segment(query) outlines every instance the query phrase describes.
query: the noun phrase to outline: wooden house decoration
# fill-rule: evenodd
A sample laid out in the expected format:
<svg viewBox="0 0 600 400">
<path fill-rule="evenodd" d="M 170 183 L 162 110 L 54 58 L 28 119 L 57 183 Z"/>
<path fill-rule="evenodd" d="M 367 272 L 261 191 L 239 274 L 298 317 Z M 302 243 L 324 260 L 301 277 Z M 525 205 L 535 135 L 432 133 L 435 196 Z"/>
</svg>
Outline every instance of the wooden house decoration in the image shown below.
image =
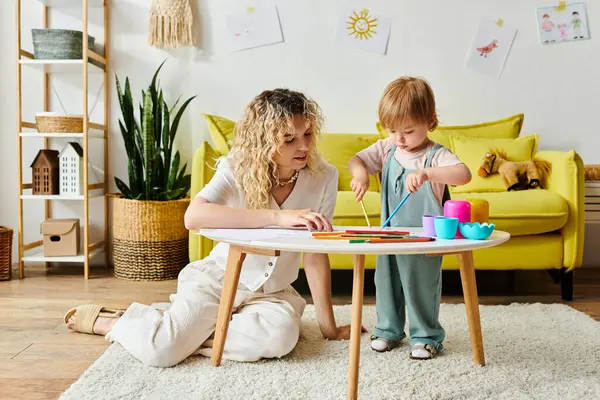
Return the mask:
<svg viewBox="0 0 600 400">
<path fill-rule="evenodd" d="M 83 148 L 76 142 L 67 142 L 59 154 L 60 170 L 60 196 L 79 196 L 83 194 Z"/>
<path fill-rule="evenodd" d="M 43 149 L 38 152 L 30 167 L 32 168 L 32 193 L 35 195 L 55 195 L 59 194 L 59 153 L 57 150 Z"/>
</svg>

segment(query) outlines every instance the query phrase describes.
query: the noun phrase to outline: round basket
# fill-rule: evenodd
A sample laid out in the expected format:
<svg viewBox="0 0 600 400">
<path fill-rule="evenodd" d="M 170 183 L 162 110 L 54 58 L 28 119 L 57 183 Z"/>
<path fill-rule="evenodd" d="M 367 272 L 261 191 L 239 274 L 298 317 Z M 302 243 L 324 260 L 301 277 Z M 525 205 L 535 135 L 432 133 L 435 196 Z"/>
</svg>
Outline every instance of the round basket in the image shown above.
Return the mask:
<svg viewBox="0 0 600 400">
<path fill-rule="evenodd" d="M 587 165 L 584 167 L 585 173 L 585 180 L 590 181 L 600 181 L 600 165 Z"/>
<path fill-rule="evenodd" d="M 12 253 L 13 231 L 12 229 L 6 227 L 0 226 L 0 281 L 5 280 L 10 280 L 12 272 Z"/>
<path fill-rule="evenodd" d="M 31 29 L 35 59 L 82 59 L 83 56 L 82 51 L 83 40 L 82 39 L 83 35 L 82 31 L 63 29 Z M 92 50 L 94 49 L 95 38 L 88 34 L 88 48 Z"/>
<path fill-rule="evenodd" d="M 190 202 L 189 198 L 170 201 L 142 201 L 126 199 L 119 194 L 109 194 L 113 201 L 112 223 L 113 231 L 113 241 L 114 275 L 119 278 L 130 280 L 154 281 L 161 280 L 176 279 L 181 269 L 189 262 L 188 247 L 188 232 L 184 224 L 184 214 Z"/>
<path fill-rule="evenodd" d="M 83 116 L 70 116 L 48 115 L 36 115 L 36 128 L 39 133 L 79 133 L 83 132 Z"/>
</svg>

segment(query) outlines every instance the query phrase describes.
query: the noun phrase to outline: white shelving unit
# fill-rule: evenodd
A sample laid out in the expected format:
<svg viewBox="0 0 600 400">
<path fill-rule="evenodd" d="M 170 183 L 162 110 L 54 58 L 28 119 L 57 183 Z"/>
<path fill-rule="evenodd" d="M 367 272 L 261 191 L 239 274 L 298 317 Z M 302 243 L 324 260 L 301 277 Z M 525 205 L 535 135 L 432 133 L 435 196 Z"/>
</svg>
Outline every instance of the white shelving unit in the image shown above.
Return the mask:
<svg viewBox="0 0 600 400">
<path fill-rule="evenodd" d="M 17 136 L 19 225 L 18 229 L 19 277 L 24 279 L 25 262 L 68 262 L 83 263 L 85 280 L 89 278 L 89 260 L 102 252 L 107 256 L 105 249 L 108 238 L 108 198 L 104 196 L 108 183 L 108 152 L 109 100 L 108 96 L 109 42 L 109 0 L 16 0 L 17 52 L 16 56 L 17 106 Z M 43 149 L 49 149 L 50 141 L 57 139 L 75 139 L 81 141 L 83 152 L 83 196 L 37 195 L 31 194 L 32 182 L 23 182 L 23 141 L 31 142 L 32 138 L 43 138 Z M 36 131 L 36 123 L 23 121 L 22 75 L 24 68 L 30 73 L 43 73 L 43 87 L 44 111 L 50 111 L 50 79 L 59 74 L 80 74 L 82 81 L 83 133 L 40 133 Z M 36 5 L 42 7 L 42 28 L 49 28 L 49 9 L 58 8 L 80 9 L 83 35 L 82 52 L 82 59 L 62 60 L 41 60 L 22 48 L 22 15 L 27 12 L 23 6 L 25 2 L 32 2 L 25 7 Z M 57 201 L 77 201 L 83 204 L 82 234 L 83 246 L 79 255 L 72 257 L 44 257 L 43 241 L 39 240 L 29 243 L 24 243 L 24 212 L 27 207 L 39 207 L 39 203 L 29 200 L 40 200 L 44 202 L 45 219 L 52 218 L 52 202 Z M 89 94 L 88 75 L 102 74 L 104 82 L 104 122 L 95 124 L 89 120 L 88 98 Z M 90 12 L 103 12 L 104 22 L 104 57 L 88 48 L 88 14 Z M 99 183 L 89 184 L 89 154 L 88 139 L 95 139 L 103 141 L 104 160 L 103 181 Z M 104 197 L 104 239 L 90 244 L 90 227 L 89 200 L 95 197 Z"/>
</svg>

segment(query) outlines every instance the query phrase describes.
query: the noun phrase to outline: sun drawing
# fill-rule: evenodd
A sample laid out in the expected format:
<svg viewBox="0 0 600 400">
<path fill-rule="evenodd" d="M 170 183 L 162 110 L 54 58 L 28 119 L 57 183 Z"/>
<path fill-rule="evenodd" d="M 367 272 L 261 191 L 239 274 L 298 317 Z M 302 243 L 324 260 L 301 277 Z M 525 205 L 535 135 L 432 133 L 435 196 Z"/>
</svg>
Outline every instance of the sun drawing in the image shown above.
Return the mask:
<svg viewBox="0 0 600 400">
<path fill-rule="evenodd" d="M 351 19 L 346 23 L 349 25 L 346 29 L 350 31 L 348 35 L 350 36 L 354 35 L 355 38 L 364 39 L 371 39 L 376 32 L 374 29 L 377 25 L 377 18 L 372 18 L 369 14 L 369 10 L 363 9 L 359 16 L 355 11 L 349 18 Z"/>
</svg>

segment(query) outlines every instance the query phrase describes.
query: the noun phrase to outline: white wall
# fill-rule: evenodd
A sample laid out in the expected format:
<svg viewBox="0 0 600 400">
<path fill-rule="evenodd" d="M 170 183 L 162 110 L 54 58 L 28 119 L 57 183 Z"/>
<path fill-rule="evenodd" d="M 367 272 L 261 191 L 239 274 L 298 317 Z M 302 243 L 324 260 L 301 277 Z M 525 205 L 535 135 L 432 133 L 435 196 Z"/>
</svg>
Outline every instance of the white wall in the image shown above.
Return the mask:
<svg viewBox="0 0 600 400">
<path fill-rule="evenodd" d="M 600 137 L 597 132 L 600 55 L 593 25 L 600 20 L 600 5 L 594 1 L 587 1 L 592 40 L 544 47 L 538 41 L 534 7 L 559 3 L 546 0 L 443 0 L 353 1 L 331 0 L 277 1 L 285 43 L 236 53 L 227 53 L 221 25 L 230 4 L 261 5 L 265 0 L 193 0 L 198 42 L 197 49 L 159 50 L 147 45 L 147 13 L 151 2 L 147 0 L 111 0 L 112 13 L 111 54 L 111 150 L 110 154 L 111 184 L 113 174 L 126 179 L 126 161 L 117 124 L 120 113 L 114 87 L 114 74 L 131 78 L 137 102 L 141 89 L 147 85 L 155 69 L 163 59 L 167 59 L 161 75 L 168 101 L 197 94 L 187 113 L 178 140 L 185 159 L 190 160 L 193 152 L 209 136 L 200 112 L 213 113 L 237 119 L 246 103 L 263 89 L 284 86 L 304 91 L 319 102 L 327 117 L 326 129 L 331 132 L 375 132 L 377 99 L 386 83 L 402 74 L 422 75 L 430 81 L 435 90 L 442 124 L 466 124 L 498 119 L 520 112 L 526 114 L 522 134 L 538 132 L 542 149 L 576 149 L 587 163 L 600 163 Z M 15 26 L 13 1 L 0 1 L 0 86 L 3 96 L 0 100 L 0 146 L 3 163 L 0 174 L 3 192 L 0 196 L 0 224 L 17 227 L 15 132 Z M 338 7 L 346 4 L 383 10 L 394 19 L 387 54 L 383 56 L 336 46 L 333 39 Z M 501 80 L 467 71 L 463 68 L 466 50 L 483 16 L 502 19 L 519 30 Z M 37 0 L 22 0 L 26 7 L 24 13 L 23 48 L 32 51 L 29 30 L 40 21 Z M 66 107 L 76 111 L 82 102 L 77 90 L 80 78 L 55 83 Z M 78 12 L 70 11 L 66 14 L 53 13 L 52 25 L 76 28 Z M 29 73 L 24 100 L 37 97 L 40 79 Z M 101 43 L 101 15 L 91 14 L 92 32 Z M 26 229 L 35 237 L 40 219 L 29 214 Z M 40 105 L 25 104 L 30 121 Z M 102 103 L 98 103 L 93 119 L 102 119 Z M 26 167 L 37 150 L 29 148 L 25 159 Z M 99 82 L 90 83 L 91 96 L 96 94 Z M 53 109 L 60 111 L 58 103 L 53 99 Z"/>
</svg>

